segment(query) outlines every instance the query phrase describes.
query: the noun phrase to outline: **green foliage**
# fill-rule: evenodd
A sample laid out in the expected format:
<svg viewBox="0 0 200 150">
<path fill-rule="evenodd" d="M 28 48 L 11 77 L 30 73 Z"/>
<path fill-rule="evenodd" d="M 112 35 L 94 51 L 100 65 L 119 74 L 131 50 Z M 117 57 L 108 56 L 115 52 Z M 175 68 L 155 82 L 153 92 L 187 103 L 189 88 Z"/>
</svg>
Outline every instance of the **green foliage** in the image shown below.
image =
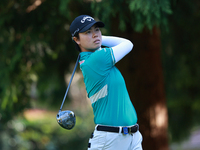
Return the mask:
<svg viewBox="0 0 200 150">
<path fill-rule="evenodd" d="M 88 11 L 89 4 L 85 4 L 83 7 L 83 2 L 79 1 L 67 1 L 63 0 L 53 1 L 41 1 L 41 3 L 34 3 L 39 1 L 7 0 L 9 1 L 0 1 L 0 75 L 0 132 L 0 149 L 63 149 L 67 148 L 76 149 L 86 148 L 88 139 L 91 133 L 88 129 L 92 126 L 87 126 L 84 124 L 91 124 L 86 118 L 84 123 L 82 118 L 78 118 L 77 126 L 76 127 L 71 134 L 66 134 L 56 122 L 56 115 L 48 116 L 44 122 L 36 121 L 32 122 L 21 119 L 17 115 L 24 116 L 21 114 L 26 108 L 39 107 L 43 109 L 58 110 L 63 99 L 66 87 L 64 76 L 69 69 L 70 64 L 76 60 L 78 52 L 75 49 L 69 31 L 69 26 L 71 22 L 79 13 L 77 10 L 82 7 Z M 76 5 L 77 12 L 73 12 L 76 9 L 70 10 L 73 5 Z M 18 129 L 15 125 L 20 125 L 23 129 Z M 65 103 L 69 102 L 69 98 L 67 98 Z M 56 123 L 56 127 L 52 126 Z M 77 141 L 79 145 L 75 144 Z M 81 125 L 79 123 L 81 119 Z"/>
<path fill-rule="evenodd" d="M 135 30 L 138 31 L 142 31 L 142 30 L 146 25 L 150 30 L 152 29 L 154 25 L 167 25 L 166 22 L 166 17 L 163 15 L 167 15 L 172 14 L 172 11 L 170 7 L 170 3 L 169 0 L 159 0 L 161 1 L 153 0 L 152 1 L 146 0 L 133 0 L 131 1 L 130 2 L 129 7 L 132 13 L 134 12 L 134 17 L 136 17 L 137 23 L 136 25 L 135 23 Z"/>
<path fill-rule="evenodd" d="M 7 126 L 6 130 L 0 132 L 0 148 L 6 150 L 12 149 L 19 150 L 40 150 L 38 149 L 45 150 L 56 150 L 60 149 L 75 150 L 83 150 L 87 149 L 88 140 L 93 130 L 94 126 L 92 118 L 92 113 L 90 110 L 88 114 L 84 112 L 81 116 L 79 114 L 76 118 L 76 125 L 73 129 L 69 130 L 64 129 L 59 126 L 55 120 L 56 114 L 58 112 L 52 112 L 39 110 L 35 109 L 37 110 L 25 111 L 24 116 L 21 115 L 14 119 L 10 121 L 6 124 Z M 1 130 L 1 125 L 0 128 Z"/>
<path fill-rule="evenodd" d="M 2 120 L 6 121 L 11 115 L 21 111 L 26 107 L 29 107 L 30 100 L 36 98 L 41 99 L 50 105 L 56 102 L 52 99 L 62 99 L 66 87 L 64 81 L 64 73 L 67 68 L 69 63 L 76 58 L 77 52 L 74 50 L 69 50 L 74 48 L 71 41 L 71 37 L 69 33 L 69 22 L 63 14 L 63 8 L 66 4 L 62 1 L 57 1 L 45 2 L 35 8 L 33 3 L 25 1 L 1 1 L 0 4 L 1 8 L 0 15 L 1 19 L 0 24 L 1 24 L 0 31 L 1 32 L 0 39 L 0 76 L 2 80 L 0 83 L 0 112 L 2 116 Z M 34 85 L 37 85 L 36 93 L 33 96 Z M 60 9 L 57 8 L 60 4 Z"/>
<path fill-rule="evenodd" d="M 174 7 L 174 14 L 169 19 L 170 30 L 167 34 L 163 32 L 163 40 L 162 44 L 164 52 L 163 55 L 163 59 L 165 70 L 165 83 L 167 98 L 169 117 L 169 130 L 171 134 L 172 141 L 179 141 L 186 138 L 190 132 L 192 127 L 200 124 L 200 118 L 199 120 L 200 110 L 200 85 L 200 77 L 199 79 L 200 73 L 200 50 L 200 41 L 200 30 L 199 26 L 200 22 L 199 1 L 195 0 L 190 1 L 184 0 L 177 3 Z"/>
<path fill-rule="evenodd" d="M 23 64 L 25 63 L 25 58 L 23 54 L 22 47 L 25 42 L 25 40 L 23 37 L 21 41 L 15 41 L 15 30 L 11 27 L 9 30 L 4 28 L 0 28 L 3 34 L 1 34 L 1 44 L 0 48 L 1 52 L 0 57 L 0 76 L 1 80 L 0 85 L 0 98 L 1 102 L 0 105 L 1 107 L 0 112 L 4 121 L 10 118 L 5 115 L 11 116 L 12 113 L 20 111 L 22 108 L 28 105 L 28 103 L 27 99 L 28 93 L 26 90 L 27 87 L 30 86 L 30 79 L 28 75 L 26 77 L 27 69 Z M 5 110 L 6 110 L 6 114 L 1 112 Z M 22 105 L 17 105 L 17 103 L 19 103 Z M 10 115 L 9 111 L 10 112 L 13 111 Z"/>
<path fill-rule="evenodd" d="M 123 1 L 117 0 L 119 1 L 103 1 L 99 3 L 93 3 L 92 8 L 93 8 L 93 12 L 98 16 L 100 16 L 105 23 L 109 25 L 113 22 L 112 18 L 120 17 L 119 18 L 119 23 L 118 28 L 123 31 L 127 30 L 126 29 L 126 25 L 130 23 L 134 29 L 136 31 L 140 32 L 146 27 L 150 30 L 152 30 L 153 26 L 157 25 L 158 26 L 163 26 L 167 27 L 167 16 L 171 14 L 172 14 L 171 5 L 171 4 L 170 0 L 159 0 L 161 1 L 154 0 L 129 0 Z"/>
</svg>

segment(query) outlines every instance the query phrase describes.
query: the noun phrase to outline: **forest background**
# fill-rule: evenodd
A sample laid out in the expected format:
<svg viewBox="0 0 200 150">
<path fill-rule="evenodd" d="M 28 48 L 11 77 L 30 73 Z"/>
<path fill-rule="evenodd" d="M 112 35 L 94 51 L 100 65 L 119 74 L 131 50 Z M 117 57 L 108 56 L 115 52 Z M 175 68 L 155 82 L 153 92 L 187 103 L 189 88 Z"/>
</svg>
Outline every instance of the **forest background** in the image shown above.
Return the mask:
<svg viewBox="0 0 200 150">
<path fill-rule="evenodd" d="M 75 112 L 77 120 L 76 126 L 70 131 L 61 128 L 56 121 L 56 115 L 59 109 L 75 63 L 78 53 L 75 49 L 69 31 L 70 24 L 75 17 L 82 14 L 92 15 L 95 19 L 103 21 L 106 25 L 102 30 L 102 34 L 109 35 L 120 36 L 131 40 L 134 44 L 133 51 L 117 64 L 117 66 L 124 76 L 131 99 L 136 109 L 138 116 L 138 121 L 143 138 L 143 148 L 150 150 L 164 150 L 170 149 L 171 143 L 181 141 L 187 139 L 191 132 L 200 126 L 200 121 L 200 35 L 200 1 L 196 0 L 121 0 L 95 0 L 31 0 L 27 1 L 21 0 L 8 0 L 0 2 L 0 114 L 0 149 L 5 150 L 15 149 L 24 150 L 28 149 L 33 150 L 43 149 L 52 150 L 62 149 L 73 150 L 83 150 L 87 149 L 87 143 L 91 133 L 94 128 L 93 117 L 90 103 L 86 96 L 83 79 L 79 69 L 78 68 L 63 109 L 69 109 Z"/>
</svg>

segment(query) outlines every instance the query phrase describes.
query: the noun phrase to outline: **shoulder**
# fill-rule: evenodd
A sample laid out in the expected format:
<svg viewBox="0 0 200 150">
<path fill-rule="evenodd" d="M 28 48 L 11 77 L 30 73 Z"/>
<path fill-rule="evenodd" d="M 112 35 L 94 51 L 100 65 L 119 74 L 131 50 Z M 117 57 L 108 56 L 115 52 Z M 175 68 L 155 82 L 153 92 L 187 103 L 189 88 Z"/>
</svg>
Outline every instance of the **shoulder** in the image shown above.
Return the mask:
<svg viewBox="0 0 200 150">
<path fill-rule="evenodd" d="M 98 50 L 96 50 L 93 54 L 95 57 L 96 55 L 99 56 L 104 55 L 102 56 L 108 55 L 112 55 L 113 51 L 112 48 L 105 47 L 107 48 L 102 48 Z"/>
<path fill-rule="evenodd" d="M 80 53 L 83 55 L 81 55 L 81 59 L 79 61 L 80 65 L 84 64 L 87 65 L 91 65 L 89 66 L 100 64 L 102 65 L 106 63 L 110 63 L 109 62 L 113 64 L 115 63 L 115 61 L 112 48 L 109 48 L 105 47 L 107 48 L 102 48 L 98 50 L 94 51 L 96 52 L 88 53 L 87 56 L 85 52 Z"/>
</svg>

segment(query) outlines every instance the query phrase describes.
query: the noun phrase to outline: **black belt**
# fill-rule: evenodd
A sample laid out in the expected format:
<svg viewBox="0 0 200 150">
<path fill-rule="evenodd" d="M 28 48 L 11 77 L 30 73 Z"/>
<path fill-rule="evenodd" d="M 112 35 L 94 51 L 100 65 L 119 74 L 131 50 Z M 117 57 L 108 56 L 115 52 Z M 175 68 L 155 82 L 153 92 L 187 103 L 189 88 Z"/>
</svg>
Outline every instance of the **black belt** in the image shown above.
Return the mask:
<svg viewBox="0 0 200 150">
<path fill-rule="evenodd" d="M 96 129 L 98 130 L 96 131 L 103 131 L 110 132 L 119 133 L 120 129 L 120 127 L 116 127 L 106 126 L 98 125 Z M 139 130 L 139 126 L 137 123 L 136 125 L 129 127 L 122 127 L 121 133 L 122 133 L 126 134 L 131 133 L 129 134 L 137 132 Z"/>
</svg>

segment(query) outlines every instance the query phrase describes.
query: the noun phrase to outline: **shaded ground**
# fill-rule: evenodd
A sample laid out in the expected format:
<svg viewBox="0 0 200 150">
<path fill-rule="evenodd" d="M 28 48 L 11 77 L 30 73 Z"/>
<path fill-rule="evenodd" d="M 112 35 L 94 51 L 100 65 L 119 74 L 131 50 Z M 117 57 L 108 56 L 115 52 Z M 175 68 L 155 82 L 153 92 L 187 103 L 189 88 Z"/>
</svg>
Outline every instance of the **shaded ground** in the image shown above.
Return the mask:
<svg viewBox="0 0 200 150">
<path fill-rule="evenodd" d="M 200 150 L 200 128 L 192 132 L 191 136 L 187 139 L 189 140 L 183 142 L 179 144 L 176 143 L 171 145 L 171 150 Z"/>
</svg>

